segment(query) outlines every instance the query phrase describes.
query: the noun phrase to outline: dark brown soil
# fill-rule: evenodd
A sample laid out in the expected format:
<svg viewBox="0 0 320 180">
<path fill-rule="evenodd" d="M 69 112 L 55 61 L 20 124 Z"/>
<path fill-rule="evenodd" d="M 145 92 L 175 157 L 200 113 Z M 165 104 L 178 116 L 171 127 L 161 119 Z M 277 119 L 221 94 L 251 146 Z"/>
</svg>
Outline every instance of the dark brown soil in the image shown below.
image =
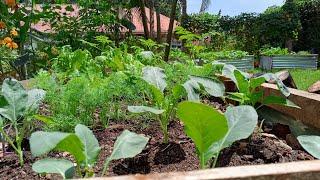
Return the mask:
<svg viewBox="0 0 320 180">
<path fill-rule="evenodd" d="M 150 137 L 150 141 L 143 152 L 134 158 L 111 162 L 108 174 L 110 176 L 133 174 L 137 173 L 141 174 L 182 171 L 189 171 L 199 169 L 199 164 L 194 144 L 184 133 L 182 124 L 177 121 L 171 122 L 169 126 L 170 138 L 171 142 L 168 144 L 162 144 L 162 135 L 157 122 L 151 122 L 145 129 L 141 128 L 141 123 L 132 121 L 126 122 L 111 123 L 109 127 L 103 131 L 95 132 L 102 148 L 95 171 L 98 177 L 103 167 L 104 160 L 111 154 L 113 145 L 118 135 L 125 129 L 138 133 L 142 133 Z M 287 128 L 281 125 L 274 125 L 271 130 L 270 127 L 264 129 L 269 133 L 254 133 L 251 138 L 234 143 L 231 147 L 224 150 L 220 155 L 219 160 L 217 165 L 221 167 L 228 166 L 233 166 L 259 164 L 278 163 L 305 160 L 313 160 L 314 158 L 301 149 L 291 148 L 285 141 L 288 134 Z M 23 168 L 19 167 L 17 157 L 12 153 L 0 159 L 0 175 L 1 179 L 56 179 L 57 176 L 48 175 L 42 176 L 38 175 L 32 171 L 31 164 L 36 160 L 31 158 L 30 153 L 26 153 L 26 163 Z M 271 134 L 272 131 L 281 132 L 276 135 Z M 58 157 L 64 156 L 60 153 Z"/>
</svg>

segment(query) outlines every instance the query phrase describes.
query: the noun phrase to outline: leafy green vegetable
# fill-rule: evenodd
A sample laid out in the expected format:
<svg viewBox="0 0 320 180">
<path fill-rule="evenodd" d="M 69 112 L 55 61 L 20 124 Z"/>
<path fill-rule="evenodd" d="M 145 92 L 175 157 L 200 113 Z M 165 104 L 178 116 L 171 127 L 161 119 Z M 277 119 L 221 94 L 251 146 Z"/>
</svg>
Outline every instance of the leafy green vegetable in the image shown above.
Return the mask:
<svg viewBox="0 0 320 180">
<path fill-rule="evenodd" d="M 167 85 L 166 81 L 165 80 L 166 76 L 163 71 L 163 69 L 156 67 L 144 67 L 143 70 L 143 79 L 150 84 L 154 85 L 157 88 L 162 92 L 163 92 Z"/>
<path fill-rule="evenodd" d="M 185 92 L 182 86 L 178 85 L 174 86 L 170 92 L 165 94 L 164 91 L 167 86 L 166 79 L 165 81 L 166 76 L 163 72 L 163 69 L 156 67 L 144 67 L 143 70 L 143 79 L 148 83 L 151 94 L 150 100 L 154 107 L 144 106 L 128 106 L 128 110 L 133 113 L 151 113 L 155 115 L 160 124 L 164 137 L 163 141 L 168 144 L 168 129 L 167 127 L 169 123 L 171 117 L 173 116 L 176 105 L 183 96 Z"/>
<path fill-rule="evenodd" d="M 227 121 L 223 114 L 209 106 L 203 104 L 192 102 L 183 102 L 178 105 L 178 109 L 177 114 L 180 120 L 184 123 L 185 127 L 185 131 L 188 136 L 193 140 L 196 146 L 198 154 L 200 160 L 200 164 L 201 168 L 205 168 L 205 166 L 210 157 L 205 155 L 210 151 L 211 145 L 220 141 L 224 137 L 228 130 Z"/>
<path fill-rule="evenodd" d="M 104 175 L 108 167 L 109 163 L 113 160 L 128 158 L 131 158 L 137 155 L 142 152 L 149 140 L 149 138 L 142 135 L 136 134 L 131 132 L 127 130 L 126 130 L 122 132 L 122 133 L 117 139 L 114 145 L 114 147 L 111 155 L 106 159 L 102 173 L 102 177 Z"/>
<path fill-rule="evenodd" d="M 60 159 L 53 159 L 47 158 L 38 161 L 33 164 L 32 167 L 33 171 L 34 171 L 41 174 L 44 173 L 50 173 L 59 174 L 65 179 L 71 179 L 74 175 L 75 170 L 74 165 L 71 161 Z"/>
<path fill-rule="evenodd" d="M 310 135 L 300 135 L 302 136 L 298 136 L 297 138 L 302 147 L 313 156 L 318 159 L 320 159 L 320 136 Z"/>
<path fill-rule="evenodd" d="M 249 106 L 239 106 L 235 107 L 228 107 L 226 113 L 225 111 L 225 116 L 227 120 L 228 124 L 228 131 L 222 140 L 217 143 L 213 144 L 210 148 L 210 152 L 206 154 L 207 158 L 207 159 L 212 157 L 215 156 L 215 161 L 213 165 L 215 166 L 219 154 L 221 150 L 233 144 L 234 142 L 239 140 L 248 138 L 253 132 L 258 122 L 258 115 L 256 111 L 253 107 Z"/>
<path fill-rule="evenodd" d="M 34 163 L 33 170 L 39 173 L 57 173 L 61 175 L 65 178 L 69 178 L 73 177 L 74 171 L 76 168 L 81 176 L 85 173 L 85 177 L 94 177 L 94 166 L 98 159 L 99 154 L 101 150 L 98 141 L 91 130 L 84 125 L 78 124 L 75 128 L 75 133 L 49 132 L 38 131 L 33 133 L 30 138 L 30 145 L 32 156 L 39 157 L 45 155 L 52 151 L 67 152 L 73 156 L 76 162 L 76 164 L 66 160 L 56 159 L 43 159 Z M 142 135 L 138 135 L 127 130 L 125 130 L 117 139 L 113 152 L 110 157 L 106 159 L 105 166 L 103 173 L 104 174 L 108 165 L 112 160 L 133 157 L 140 153 L 146 145 L 149 139 Z"/>
<path fill-rule="evenodd" d="M 75 133 L 48 132 L 39 131 L 32 134 L 30 138 L 30 146 L 32 155 L 36 157 L 42 156 L 50 152 L 50 151 L 54 151 L 67 152 L 73 155 L 77 163 L 78 168 L 82 168 L 83 172 L 85 172 L 87 178 L 93 176 L 93 167 L 96 162 L 101 149 L 99 145 L 97 140 L 90 129 L 83 125 L 78 124 L 75 128 Z M 57 161 L 45 161 L 46 166 L 53 166 Z M 53 173 L 45 169 L 40 170 L 47 173 Z"/>
<path fill-rule="evenodd" d="M 75 133 L 79 138 L 82 143 L 83 147 L 83 152 L 85 156 L 85 164 L 91 166 L 95 163 L 97 159 L 101 149 L 99 146 L 98 140 L 96 139 L 94 135 L 90 129 L 83 125 L 79 124 L 80 125 L 77 125 L 75 129 Z"/>
<path fill-rule="evenodd" d="M 236 85 L 238 89 L 238 92 L 233 92 L 227 93 L 226 99 L 227 98 L 238 102 L 242 105 L 250 105 L 255 106 L 259 102 L 263 104 L 274 104 L 291 107 L 300 108 L 288 99 L 280 96 L 275 97 L 275 96 L 264 97 L 263 89 L 259 88 L 261 85 L 267 81 L 273 80 L 276 82 L 279 89 L 285 97 L 288 97 L 290 94 L 289 90 L 278 77 L 274 74 L 268 73 L 258 77 L 252 78 L 246 73 L 236 69 L 233 65 L 224 65 L 222 72 L 224 76 L 231 79 Z"/>
<path fill-rule="evenodd" d="M 201 86 L 203 86 L 205 91 L 212 96 L 217 97 L 223 97 L 225 92 L 225 89 L 224 84 L 218 81 L 213 79 L 195 76 L 189 76 L 190 80 L 188 81 L 183 85 L 187 92 L 189 101 L 198 101 L 200 100 L 200 96 L 199 95 L 195 90 L 199 91 L 201 90 Z"/>
<path fill-rule="evenodd" d="M 195 143 L 200 161 L 201 168 L 205 168 L 207 163 L 211 158 L 215 157 L 214 165 L 216 164 L 220 151 L 225 148 L 230 146 L 236 141 L 248 138 L 253 132 L 256 126 L 258 121 L 258 117 L 257 113 L 253 107 L 249 106 L 228 107 L 227 111 L 224 115 L 211 107 L 206 105 L 193 102 L 183 102 L 178 105 L 178 116 L 180 120 L 184 123 L 185 127 L 185 132 Z"/>
<path fill-rule="evenodd" d="M 21 146 L 22 140 L 26 137 L 29 130 L 30 125 L 32 121 L 31 120 L 33 116 L 36 112 L 42 99 L 43 99 L 45 95 L 45 91 L 38 89 L 33 89 L 28 91 L 24 89 L 22 85 L 16 80 L 12 79 L 6 79 L 3 83 L 1 92 L 0 103 L 0 114 L 4 119 L 1 118 L 0 128 L 0 132 L 4 137 L 4 138 L 13 148 L 18 155 L 21 167 L 24 164 L 22 147 Z M 7 126 L 13 128 L 11 132 L 15 132 L 14 136 L 15 140 L 3 129 Z"/>
</svg>

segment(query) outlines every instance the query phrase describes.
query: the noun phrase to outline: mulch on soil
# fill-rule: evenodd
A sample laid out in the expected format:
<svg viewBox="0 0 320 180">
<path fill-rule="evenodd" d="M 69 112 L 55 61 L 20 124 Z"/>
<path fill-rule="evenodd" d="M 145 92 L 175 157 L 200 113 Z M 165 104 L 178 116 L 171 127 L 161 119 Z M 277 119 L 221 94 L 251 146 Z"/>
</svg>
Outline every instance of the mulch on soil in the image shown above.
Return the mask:
<svg viewBox="0 0 320 180">
<path fill-rule="evenodd" d="M 149 136 L 150 140 L 143 152 L 134 158 L 114 161 L 109 166 L 108 176 L 112 176 L 132 174 L 141 174 L 184 171 L 190 171 L 199 169 L 195 146 L 189 137 L 187 137 L 183 130 L 183 125 L 178 121 L 172 121 L 169 126 L 170 144 L 162 144 L 162 133 L 157 121 L 150 122 L 146 128 L 142 128 L 141 123 L 133 121 L 123 121 L 121 122 L 111 122 L 108 128 L 102 131 L 94 132 L 102 148 L 98 162 L 95 168 L 96 176 L 99 176 L 103 168 L 104 160 L 111 154 L 113 145 L 117 137 L 121 134 L 123 130 L 127 129 L 131 131 Z M 280 124 L 276 124 L 270 130 L 270 127 L 263 127 L 264 133 L 260 133 L 257 129 L 253 135 L 248 139 L 239 141 L 235 143 L 230 147 L 222 151 L 219 157 L 217 166 L 222 167 L 230 166 L 249 165 L 290 162 L 304 160 L 313 160 L 314 158 L 303 150 L 300 146 L 293 143 L 289 128 Z M 1 179 L 56 179 L 60 176 L 52 175 L 39 175 L 32 171 L 32 164 L 37 159 L 33 159 L 29 151 L 25 155 L 26 162 L 25 166 L 21 168 L 18 162 L 18 158 L 12 153 L 8 154 L 4 157 L 0 157 L 0 175 Z M 58 154 L 50 154 L 50 156 L 57 157 L 66 157 L 69 159 L 71 158 L 63 152 Z M 225 107 L 216 103 L 210 104 L 224 111 Z"/>
</svg>

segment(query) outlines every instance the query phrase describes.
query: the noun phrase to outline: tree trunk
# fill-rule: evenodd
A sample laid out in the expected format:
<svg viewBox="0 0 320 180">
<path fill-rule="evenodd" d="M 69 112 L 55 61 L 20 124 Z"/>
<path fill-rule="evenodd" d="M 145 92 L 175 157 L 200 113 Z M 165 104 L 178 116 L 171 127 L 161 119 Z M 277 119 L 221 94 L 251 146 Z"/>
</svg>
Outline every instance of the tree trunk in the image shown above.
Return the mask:
<svg viewBox="0 0 320 180">
<path fill-rule="evenodd" d="M 154 28 L 155 23 L 154 18 L 154 0 L 149 0 L 150 14 L 150 38 L 153 39 L 154 39 L 155 35 Z"/>
<path fill-rule="evenodd" d="M 156 18 L 157 22 L 157 42 L 160 43 L 161 43 L 161 18 L 159 10 L 159 4 L 158 0 L 156 0 L 155 3 Z"/>
<path fill-rule="evenodd" d="M 167 40 L 167 45 L 165 51 L 164 61 L 168 61 L 169 60 L 169 56 L 171 48 L 171 45 L 173 33 L 174 24 L 176 13 L 177 1 L 179 0 L 173 0 L 172 5 L 170 18 L 170 22 L 168 31 Z"/>
<path fill-rule="evenodd" d="M 186 28 L 187 25 L 186 24 L 188 16 L 187 13 L 187 0 L 180 0 L 181 4 L 182 13 L 181 16 L 181 26 L 185 28 Z M 185 41 L 182 41 L 182 48 L 181 48 L 183 52 L 186 52 L 187 50 L 185 47 Z"/>
<path fill-rule="evenodd" d="M 148 24 L 148 20 L 146 14 L 145 8 L 145 4 L 144 0 L 139 0 L 140 7 L 141 11 L 141 16 L 143 25 L 145 38 L 148 39 L 149 37 Z"/>
<path fill-rule="evenodd" d="M 180 0 L 181 4 L 182 11 L 181 18 L 181 23 L 182 27 L 185 27 L 185 25 L 187 18 L 188 14 L 187 16 L 187 0 Z"/>
</svg>

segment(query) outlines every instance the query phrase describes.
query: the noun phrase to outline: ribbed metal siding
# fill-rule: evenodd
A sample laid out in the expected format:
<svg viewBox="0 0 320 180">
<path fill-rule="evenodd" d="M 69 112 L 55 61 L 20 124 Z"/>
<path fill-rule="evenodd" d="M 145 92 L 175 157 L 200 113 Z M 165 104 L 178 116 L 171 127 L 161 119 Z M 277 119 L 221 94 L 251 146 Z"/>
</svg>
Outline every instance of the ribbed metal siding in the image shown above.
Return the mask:
<svg viewBox="0 0 320 180">
<path fill-rule="evenodd" d="M 302 56 L 294 55 L 292 56 L 276 56 L 272 57 L 272 68 L 275 69 L 296 68 L 309 69 L 317 69 L 318 65 L 318 55 L 310 55 Z"/>
<path fill-rule="evenodd" d="M 237 69 L 245 71 L 243 70 L 250 70 L 254 69 L 254 56 L 248 56 L 244 58 L 239 60 L 218 60 L 218 62 L 219 62 L 232 65 L 236 67 Z"/>
<path fill-rule="evenodd" d="M 277 56 L 267 57 L 265 56 L 261 57 L 260 61 L 260 65 L 265 65 L 261 67 L 269 70 L 271 66 L 272 69 L 288 69 L 292 68 L 311 69 L 317 69 L 318 65 L 318 55 L 316 54 L 313 55 L 289 55 Z"/>
</svg>

